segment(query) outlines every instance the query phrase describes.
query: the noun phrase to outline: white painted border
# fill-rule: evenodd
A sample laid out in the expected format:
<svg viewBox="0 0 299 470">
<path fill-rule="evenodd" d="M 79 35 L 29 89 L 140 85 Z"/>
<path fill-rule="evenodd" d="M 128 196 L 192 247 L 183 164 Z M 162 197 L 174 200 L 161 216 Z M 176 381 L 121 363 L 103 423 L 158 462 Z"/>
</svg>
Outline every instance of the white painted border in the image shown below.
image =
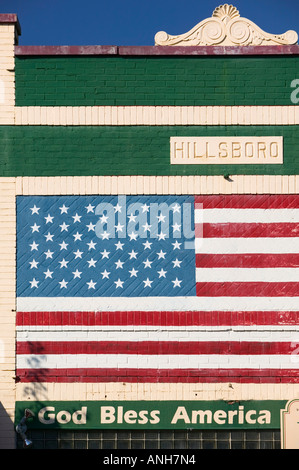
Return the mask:
<svg viewBox="0 0 299 470">
<path fill-rule="evenodd" d="M 262 125 L 299 125 L 299 106 L 290 106 L 52 106 L 29 106 L 15 107 L 15 116 L 14 121 L 15 125 L 71 126 L 139 126 L 143 125 L 152 126 L 172 126 L 195 125 L 201 126 L 240 125 Z"/>
<path fill-rule="evenodd" d="M 134 175 L 132 176 L 68 176 L 46 177 L 16 177 L 16 195 L 116 195 L 151 195 L 186 194 L 195 195 L 212 194 L 299 194 L 299 175 L 231 175 L 228 181 L 221 175 L 216 175 L 165 176 L 152 176 Z"/>
<path fill-rule="evenodd" d="M 20 401 L 25 400 L 36 401 L 50 400 L 65 400 L 67 396 L 69 400 L 117 400 L 163 400 L 167 401 L 171 398 L 173 400 L 217 400 L 221 399 L 226 400 L 288 400 L 288 397 L 299 397 L 299 384 L 243 384 L 233 383 L 228 381 L 227 383 L 198 383 L 200 384 L 191 383 L 98 383 L 18 383 L 17 387 L 16 400 Z"/>
</svg>

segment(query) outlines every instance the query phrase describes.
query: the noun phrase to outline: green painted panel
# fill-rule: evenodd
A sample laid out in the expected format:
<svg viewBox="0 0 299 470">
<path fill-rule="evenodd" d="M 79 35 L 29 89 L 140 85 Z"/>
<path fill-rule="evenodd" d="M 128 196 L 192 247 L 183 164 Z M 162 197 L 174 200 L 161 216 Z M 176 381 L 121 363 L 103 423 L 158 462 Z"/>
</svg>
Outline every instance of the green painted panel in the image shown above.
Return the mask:
<svg viewBox="0 0 299 470">
<path fill-rule="evenodd" d="M 248 174 L 291 175 L 298 174 L 299 166 L 299 135 L 296 126 L 133 126 L 111 126 L 103 127 L 81 126 L 77 127 L 49 126 L 0 126 L 0 133 L 1 148 L 0 153 L 0 176 L 52 176 L 111 175 L 223 175 Z M 284 136 L 284 164 L 252 165 L 170 165 L 170 136 L 277 136 Z"/>
<path fill-rule="evenodd" d="M 56 105 L 67 106 L 78 106 L 115 105 L 119 106 L 134 105 L 178 106 L 211 105 L 292 105 L 291 94 L 294 90 L 290 84 L 298 76 L 299 56 L 237 56 L 213 56 L 209 57 L 201 56 L 160 57 L 154 56 L 140 57 L 115 56 L 89 57 L 19 57 L 15 61 L 16 85 L 16 106 L 52 106 Z"/>
<path fill-rule="evenodd" d="M 24 415 L 24 409 L 29 408 L 35 416 L 29 419 L 27 424 L 29 429 L 128 429 L 248 429 L 280 429 L 280 410 L 285 408 L 286 401 L 276 400 L 254 401 L 254 400 L 230 402 L 224 401 L 141 401 L 83 401 L 78 402 L 74 401 L 16 402 L 15 424 L 19 422 Z"/>
</svg>

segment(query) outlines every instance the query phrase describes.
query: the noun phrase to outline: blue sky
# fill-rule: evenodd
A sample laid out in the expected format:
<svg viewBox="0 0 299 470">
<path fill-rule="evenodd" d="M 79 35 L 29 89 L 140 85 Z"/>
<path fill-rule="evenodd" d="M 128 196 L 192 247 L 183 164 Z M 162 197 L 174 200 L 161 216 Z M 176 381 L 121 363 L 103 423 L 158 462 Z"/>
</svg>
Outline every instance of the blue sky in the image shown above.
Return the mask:
<svg viewBox="0 0 299 470">
<path fill-rule="evenodd" d="M 181 34 L 186 32 L 202 20 L 211 16 L 214 9 L 225 2 L 214 0 L 114 0 L 107 1 L 94 0 L 0 0 L 0 13 L 17 13 L 21 25 L 22 33 L 19 41 L 19 45 L 114 45 L 118 46 L 135 45 L 154 45 L 154 37 L 157 32 L 163 30 L 170 34 Z M 230 3 L 237 7 L 242 17 L 250 19 L 265 31 L 274 34 L 280 34 L 292 28 L 299 33 L 299 0 L 235 0 Z"/>
</svg>

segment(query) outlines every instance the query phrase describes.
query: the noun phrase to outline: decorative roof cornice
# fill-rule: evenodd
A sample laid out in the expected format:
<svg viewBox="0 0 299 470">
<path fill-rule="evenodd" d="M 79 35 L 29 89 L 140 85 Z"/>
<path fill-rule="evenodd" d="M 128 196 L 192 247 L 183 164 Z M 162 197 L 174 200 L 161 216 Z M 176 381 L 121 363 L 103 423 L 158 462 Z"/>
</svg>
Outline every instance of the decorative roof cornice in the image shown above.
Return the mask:
<svg viewBox="0 0 299 470">
<path fill-rule="evenodd" d="M 279 35 L 272 34 L 265 32 L 254 23 L 248 19 L 240 17 L 239 11 L 232 5 L 225 4 L 217 7 L 214 11 L 212 17 L 204 20 L 199 23 L 187 33 L 179 35 L 173 36 L 163 31 L 158 32 L 155 36 L 155 45 L 166 46 L 213 46 L 217 45 L 226 46 L 257 46 L 290 45 L 297 44 L 298 36 L 296 32 L 291 30 Z"/>
</svg>

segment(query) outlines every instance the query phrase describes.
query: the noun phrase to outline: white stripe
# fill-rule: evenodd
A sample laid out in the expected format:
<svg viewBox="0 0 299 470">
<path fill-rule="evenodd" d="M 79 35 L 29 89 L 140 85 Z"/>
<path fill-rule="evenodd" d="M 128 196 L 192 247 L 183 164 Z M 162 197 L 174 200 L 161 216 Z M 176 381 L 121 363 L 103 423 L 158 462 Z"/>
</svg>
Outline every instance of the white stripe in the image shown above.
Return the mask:
<svg viewBox="0 0 299 470">
<path fill-rule="evenodd" d="M 256 253 L 275 254 L 284 254 L 299 253 L 299 237 L 295 238 L 276 238 L 195 238 L 195 253 L 207 253 L 236 254 Z"/>
<path fill-rule="evenodd" d="M 65 334 L 71 333 L 84 332 L 96 333 L 97 332 L 119 332 L 121 327 L 122 332 L 136 333 L 145 331 L 148 332 L 180 332 L 184 331 L 193 332 L 217 332 L 217 333 L 226 331 L 243 332 L 247 333 L 251 336 L 255 332 L 268 332 L 268 334 L 285 332 L 293 333 L 299 331 L 299 325 L 295 324 L 267 325 L 222 325 L 218 326 L 210 325 L 205 326 L 189 325 L 178 326 L 158 325 L 71 325 L 18 325 L 16 328 L 17 334 L 24 333 L 23 339 L 25 340 L 27 336 L 25 336 L 31 332 L 44 332 L 52 334 L 54 332 L 62 332 Z"/>
<path fill-rule="evenodd" d="M 134 368 L 139 369 L 146 368 L 155 369 L 192 368 L 196 369 L 205 368 L 209 369 L 218 368 L 241 368 L 239 369 L 266 368 L 282 369 L 287 368 L 298 368 L 299 364 L 299 360 L 298 356 L 288 355 L 189 355 L 129 355 L 115 354 L 107 355 L 103 354 L 55 355 L 45 355 L 21 355 L 17 356 L 17 368 L 26 369 L 38 369 L 43 368 L 47 369 L 56 368 L 60 369 L 65 368 L 112 368 L 123 369 Z"/>
<path fill-rule="evenodd" d="M 22 312 L 39 311 L 102 311 L 299 311 L 298 299 L 294 297 L 211 297 L 148 297 L 144 298 L 122 297 L 118 298 L 112 297 L 94 297 L 90 298 L 78 297 L 62 297 L 58 298 L 52 297 L 19 297 L 17 300 L 17 310 Z"/>
<path fill-rule="evenodd" d="M 102 401 L 103 397 L 103 383 L 93 381 L 89 382 L 62 383 L 48 382 L 41 383 L 31 381 L 29 389 L 28 383 L 17 382 L 15 401 L 23 401 L 25 397 L 32 402 L 43 402 L 47 396 L 47 401 L 61 401 L 63 397 L 71 397 L 71 400 L 78 401 L 87 400 Z M 114 382 L 106 382 L 104 386 L 109 399 L 117 401 L 124 400 L 134 400 L 138 397 L 143 400 L 157 400 L 161 401 L 161 406 L 166 405 L 173 396 L 177 400 L 189 400 L 193 401 L 195 397 L 193 383 L 151 383 L 146 386 L 142 383 L 131 383 L 129 387 L 126 383 L 119 383 L 117 388 Z M 238 400 L 261 400 L 264 396 L 268 400 L 286 400 L 286 397 L 297 395 L 298 391 L 298 384 L 280 383 L 256 383 L 248 385 L 247 383 L 237 383 L 237 395 L 235 392 L 235 384 L 231 395 L 227 393 L 225 397 L 232 400 L 236 399 L 236 394 Z M 212 393 L 214 400 L 223 399 L 223 388 L 217 383 L 200 383 L 200 399 L 205 400 L 211 400 Z"/>
<path fill-rule="evenodd" d="M 297 105 L 288 106 L 75 106 L 71 107 L 63 106 L 15 106 L 15 125 L 74 125 L 87 126 L 96 125 L 175 125 L 248 125 L 294 125 L 299 124 L 299 114 Z"/>
<path fill-rule="evenodd" d="M 153 327 L 146 330 L 124 331 L 110 331 L 106 328 L 101 331 L 70 331 L 63 329 L 63 331 L 18 331 L 17 334 L 17 341 L 22 342 L 41 342 L 45 341 L 58 342 L 109 341 L 114 342 L 131 341 L 135 342 L 140 341 L 166 342 L 175 341 L 191 342 L 210 341 L 234 341 L 243 342 L 245 341 L 274 342 L 278 341 L 298 343 L 299 347 L 299 325 L 292 331 L 284 331 L 284 327 L 279 326 L 280 330 L 276 331 L 269 328 L 266 330 L 261 330 L 257 327 L 240 330 L 234 330 L 234 328 L 225 327 L 213 328 L 211 327 L 200 330 L 189 330 L 189 328 L 172 330 L 171 329 L 162 331 Z M 122 326 L 117 327 L 122 329 Z"/>
<path fill-rule="evenodd" d="M 196 268 L 196 281 L 199 282 L 299 282 L 299 268 Z"/>
<path fill-rule="evenodd" d="M 299 223 L 299 209 L 231 209 L 227 208 L 219 209 L 218 208 L 212 209 L 205 209 L 204 207 L 201 209 L 195 209 L 195 223 L 272 223 Z"/>
</svg>

